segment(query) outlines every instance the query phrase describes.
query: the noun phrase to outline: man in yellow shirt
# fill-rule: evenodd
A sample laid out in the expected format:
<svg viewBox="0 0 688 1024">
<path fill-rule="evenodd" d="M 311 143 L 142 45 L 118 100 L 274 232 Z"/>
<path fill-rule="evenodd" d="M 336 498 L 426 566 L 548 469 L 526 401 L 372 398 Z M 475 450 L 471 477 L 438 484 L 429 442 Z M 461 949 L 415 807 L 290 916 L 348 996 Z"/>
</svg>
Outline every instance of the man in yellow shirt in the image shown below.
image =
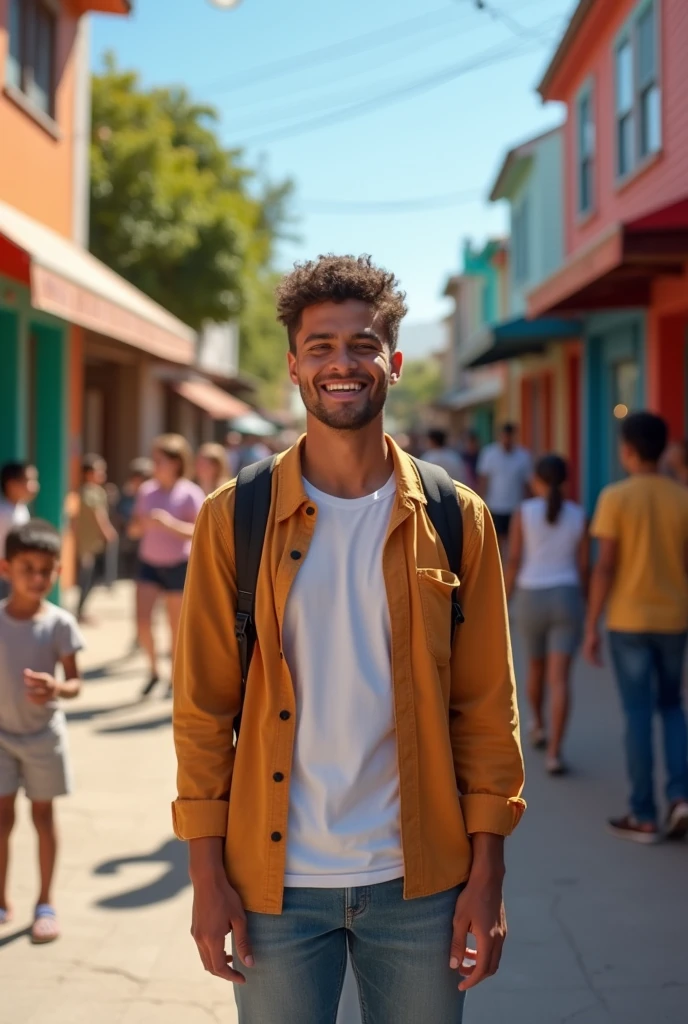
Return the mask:
<svg viewBox="0 0 688 1024">
<path fill-rule="evenodd" d="M 611 654 L 626 720 L 626 762 L 631 785 L 630 814 L 609 821 L 610 830 L 619 837 L 650 844 L 661 839 L 654 793 L 652 732 L 654 712 L 658 710 L 662 720 L 667 779 L 666 795 L 669 806 L 664 835 L 678 839 L 688 834 L 688 737 L 681 693 L 684 657 L 688 635 L 688 489 L 659 474 L 659 463 L 669 438 L 665 420 L 645 411 L 629 416 L 622 425 L 621 460 L 630 478 L 605 489 L 600 496 L 591 531 L 599 541 L 599 556 L 592 580 L 586 630 L 585 653 L 593 663 L 600 663 L 601 640 L 598 623 L 606 604 Z"/>
<path fill-rule="evenodd" d="M 289 370 L 307 408 L 307 436 L 276 460 L 255 605 L 256 644 L 244 693 L 236 631 L 238 552 L 234 535 L 235 482 L 208 497 L 196 524 L 175 661 L 174 720 L 179 795 L 174 805 L 175 832 L 190 845 L 190 871 L 194 889 L 193 934 L 206 970 L 235 984 L 240 1023 L 318 1024 L 335 1019 L 349 951 L 370 1024 L 460 1024 L 465 992 L 497 971 L 506 929 L 503 902 L 504 840 L 521 818 L 523 771 L 506 605 L 496 533 L 481 498 L 459 484 L 455 492 L 463 520 L 463 556 L 457 577 L 428 514 L 428 502 L 416 464 L 383 433 L 383 409 L 389 388 L 402 373 L 397 330 L 407 308 L 395 278 L 365 258 L 327 256 L 295 268 L 278 289 L 278 312 L 289 336 Z M 459 584 L 465 624 L 451 630 L 453 594 Z M 473 965 L 465 962 L 468 932 L 477 939 Z M 233 932 L 233 960 L 225 954 L 225 935 Z M 232 724 L 241 711 L 241 732 L 235 745 Z"/>
</svg>

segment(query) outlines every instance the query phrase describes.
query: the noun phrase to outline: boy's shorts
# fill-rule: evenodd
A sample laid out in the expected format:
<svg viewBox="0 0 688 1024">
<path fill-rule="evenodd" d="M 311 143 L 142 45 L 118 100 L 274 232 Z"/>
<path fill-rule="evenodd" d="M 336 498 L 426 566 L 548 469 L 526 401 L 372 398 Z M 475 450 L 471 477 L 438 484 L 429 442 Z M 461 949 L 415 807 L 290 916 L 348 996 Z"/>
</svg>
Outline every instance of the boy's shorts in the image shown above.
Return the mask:
<svg viewBox="0 0 688 1024">
<path fill-rule="evenodd" d="M 28 799 L 33 802 L 47 802 L 71 792 L 72 785 L 67 736 L 66 722 L 62 713 L 58 713 L 47 728 L 38 733 L 26 735 L 6 733 L 0 730 L 0 796 L 15 795 L 22 786 Z"/>
</svg>

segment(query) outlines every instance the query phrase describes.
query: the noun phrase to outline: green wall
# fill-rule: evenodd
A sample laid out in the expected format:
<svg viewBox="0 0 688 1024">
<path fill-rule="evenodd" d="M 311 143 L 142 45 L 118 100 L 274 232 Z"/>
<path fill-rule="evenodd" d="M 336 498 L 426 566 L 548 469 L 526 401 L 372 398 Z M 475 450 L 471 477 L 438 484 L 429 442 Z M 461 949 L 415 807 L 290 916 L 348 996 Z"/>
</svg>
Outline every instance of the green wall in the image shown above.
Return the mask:
<svg viewBox="0 0 688 1024">
<path fill-rule="evenodd" d="M 66 396 L 66 368 L 65 333 L 63 329 L 32 323 L 30 329 L 34 368 L 30 385 L 33 392 L 30 405 L 33 411 L 33 458 L 39 470 L 41 489 L 35 503 L 35 514 L 60 527 L 66 482 L 66 427 L 67 423 Z"/>
<path fill-rule="evenodd" d="M 17 312 L 0 308 L 0 464 L 18 457 L 22 454 L 21 450 L 20 435 L 19 382 L 21 378 L 19 319 Z"/>
</svg>

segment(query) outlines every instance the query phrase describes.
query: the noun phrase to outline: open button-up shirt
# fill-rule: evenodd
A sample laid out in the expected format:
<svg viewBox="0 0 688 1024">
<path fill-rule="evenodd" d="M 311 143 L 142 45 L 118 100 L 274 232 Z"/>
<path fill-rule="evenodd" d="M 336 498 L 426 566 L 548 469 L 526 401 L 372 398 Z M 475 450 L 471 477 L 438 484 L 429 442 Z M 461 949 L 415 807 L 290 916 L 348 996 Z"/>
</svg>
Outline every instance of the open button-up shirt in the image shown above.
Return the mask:
<svg viewBox="0 0 688 1024">
<path fill-rule="evenodd" d="M 393 697 L 397 737 L 405 898 L 411 899 L 443 891 L 465 881 L 471 869 L 471 833 L 510 834 L 523 814 L 523 768 L 508 621 L 499 551 L 494 529 L 480 497 L 461 485 L 456 486 L 464 522 L 464 550 L 459 592 L 465 619 L 451 643 L 451 601 L 456 579 L 428 516 L 422 485 L 414 462 L 390 440 L 398 489 L 382 556 L 391 627 Z M 256 642 L 243 703 L 239 654 L 235 637 L 236 581 L 233 526 L 234 482 L 207 498 L 196 525 L 184 597 L 174 681 L 174 732 L 178 763 L 178 797 L 173 806 L 174 833 L 183 840 L 217 835 L 225 840 L 225 866 L 230 883 L 238 890 L 247 911 L 278 914 L 282 908 L 289 805 L 289 780 L 298 719 L 294 689 L 281 643 L 287 597 L 317 528 L 318 508 L 304 493 L 301 465 L 301 442 L 277 459 L 272 482 L 272 506 L 266 532 L 256 596 Z M 232 722 L 242 709 L 241 739 L 235 746 Z"/>
</svg>

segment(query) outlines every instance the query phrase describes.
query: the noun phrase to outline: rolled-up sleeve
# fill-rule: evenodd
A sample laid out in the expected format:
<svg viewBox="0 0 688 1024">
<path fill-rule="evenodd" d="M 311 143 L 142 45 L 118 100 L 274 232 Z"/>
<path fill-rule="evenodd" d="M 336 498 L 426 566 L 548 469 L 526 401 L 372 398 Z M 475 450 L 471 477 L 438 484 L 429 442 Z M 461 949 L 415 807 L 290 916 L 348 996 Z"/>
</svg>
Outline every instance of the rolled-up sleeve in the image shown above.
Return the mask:
<svg viewBox="0 0 688 1024">
<path fill-rule="evenodd" d="M 226 835 L 229 799 L 234 761 L 233 724 L 241 705 L 241 675 L 238 649 L 234 631 L 236 588 L 233 548 L 231 536 L 233 493 L 221 492 L 205 502 L 198 517 L 187 574 L 175 661 L 173 730 L 178 765 L 177 778 L 178 796 L 173 805 L 173 828 L 180 840 Z"/>
<path fill-rule="evenodd" d="M 455 771 L 467 833 L 488 832 L 503 835 L 511 834 L 526 807 L 523 798 L 524 772 L 508 616 L 499 548 L 492 520 L 483 503 L 475 496 L 464 504 L 465 541 L 461 593 L 465 623 L 458 628 L 453 651 L 450 708 L 450 731 Z"/>
</svg>

